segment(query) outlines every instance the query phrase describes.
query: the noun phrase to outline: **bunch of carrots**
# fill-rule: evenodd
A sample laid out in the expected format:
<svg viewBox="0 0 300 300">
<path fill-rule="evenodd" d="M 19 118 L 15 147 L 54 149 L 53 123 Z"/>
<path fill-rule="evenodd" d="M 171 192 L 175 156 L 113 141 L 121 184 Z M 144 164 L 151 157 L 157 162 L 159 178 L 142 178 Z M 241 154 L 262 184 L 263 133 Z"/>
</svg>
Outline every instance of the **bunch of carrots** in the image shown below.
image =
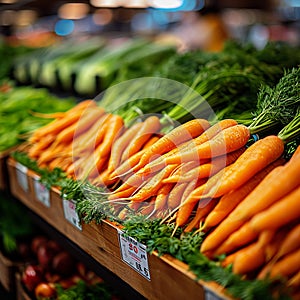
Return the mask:
<svg viewBox="0 0 300 300">
<path fill-rule="evenodd" d="M 205 232 L 205 238 L 200 251 L 211 258 L 223 254 L 228 255 L 223 262 L 224 266 L 231 264 L 235 273 L 251 276 L 255 274 L 258 278 L 284 276 L 296 293 L 300 291 L 299 240 L 300 229 L 299 222 L 300 211 L 297 205 L 300 197 L 299 181 L 300 157 L 300 146 L 288 163 L 283 159 L 285 135 L 269 135 L 248 146 L 251 130 L 232 119 L 226 119 L 213 124 L 204 119 L 194 119 L 178 126 L 165 135 L 161 134 L 161 125 L 159 117 L 151 115 L 126 127 L 121 117 L 107 112 L 92 100 L 85 100 L 67 112 L 48 115 L 54 119 L 51 123 L 35 131 L 29 140 L 28 154 L 32 159 L 36 159 L 40 167 L 54 168 L 59 167 L 74 179 L 87 180 L 97 186 L 108 187 L 105 203 L 112 206 L 118 219 L 124 220 L 132 213 L 142 214 L 150 218 L 161 218 L 163 222 L 174 222 L 174 233 L 178 227 L 183 227 L 186 233 L 193 230 Z M 293 121 L 299 130 L 299 113 Z"/>
<path fill-rule="evenodd" d="M 176 220 L 176 228 L 189 223 L 186 232 L 199 227 L 203 219 L 214 207 L 222 196 L 242 185 L 282 155 L 284 148 L 283 141 L 276 136 L 270 136 L 257 142 L 246 149 L 246 145 L 250 136 L 250 129 L 232 119 L 224 119 L 213 125 L 204 119 L 194 119 L 175 128 L 165 135 L 160 135 L 161 125 L 159 117 L 151 116 L 126 128 L 120 116 L 107 113 L 92 100 L 86 100 L 65 113 L 50 116 L 56 118 L 53 122 L 35 132 L 30 139 L 29 156 L 37 161 L 40 167 L 47 167 L 51 169 L 58 167 L 75 179 L 88 180 L 95 185 L 109 187 L 107 202 L 113 205 L 119 218 L 124 219 L 128 212 L 141 213 L 149 217 L 160 217 L 169 221 Z M 196 214 L 191 221 L 192 214 Z"/>
<path fill-rule="evenodd" d="M 158 140 L 161 127 L 159 119 L 155 116 L 150 116 L 143 121 L 137 122 L 129 128 L 125 127 L 123 119 L 120 116 L 108 113 L 93 100 L 86 100 L 81 102 L 67 112 L 43 115 L 45 117 L 54 119 L 51 123 L 35 131 L 29 139 L 27 148 L 28 156 L 38 162 L 39 167 L 52 170 L 57 167 L 62 169 L 70 177 L 82 180 L 89 180 L 96 184 L 106 184 L 107 181 L 116 182 L 116 180 L 110 180 L 109 174 L 124 161 L 129 158 L 137 160 L 146 148 Z"/>
<path fill-rule="evenodd" d="M 287 285 L 292 289 L 295 299 L 299 299 L 300 293 L 300 225 L 299 221 L 300 213 L 299 205 L 300 193 L 300 179 L 299 175 L 300 165 L 300 145 L 291 158 L 286 164 L 278 160 L 264 169 L 241 187 L 232 191 L 221 198 L 218 204 L 208 215 L 204 221 L 202 228 L 207 234 L 201 246 L 201 252 L 210 257 L 226 254 L 223 264 L 225 266 L 232 264 L 234 273 L 245 275 L 251 278 L 256 277 L 260 279 L 267 278 L 275 279 L 280 278 L 286 281 Z"/>
</svg>

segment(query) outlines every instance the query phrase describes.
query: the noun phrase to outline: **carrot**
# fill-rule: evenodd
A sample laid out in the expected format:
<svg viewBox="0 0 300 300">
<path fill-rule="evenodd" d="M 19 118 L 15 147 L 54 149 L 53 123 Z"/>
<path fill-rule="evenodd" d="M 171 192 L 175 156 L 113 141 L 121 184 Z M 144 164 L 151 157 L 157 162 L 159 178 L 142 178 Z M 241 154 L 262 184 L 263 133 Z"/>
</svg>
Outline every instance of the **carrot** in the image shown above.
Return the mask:
<svg viewBox="0 0 300 300">
<path fill-rule="evenodd" d="M 181 163 L 184 161 L 189 161 L 193 160 L 201 162 L 201 158 L 197 154 L 195 149 L 208 141 L 213 138 L 217 135 L 223 130 L 230 127 L 237 125 L 236 121 L 231 119 L 227 119 L 219 122 L 206 130 L 196 138 L 187 141 L 181 144 L 176 148 L 173 149 L 166 154 L 161 156 L 157 159 L 151 160 L 153 161 L 144 167 L 144 172 L 146 173 L 161 167 L 172 162 L 169 160 L 173 160 L 175 164 L 176 163 Z M 188 153 L 183 155 L 185 156 L 183 160 L 180 153 Z"/>
<path fill-rule="evenodd" d="M 135 187 L 130 187 L 127 189 L 125 189 L 114 193 L 109 195 L 108 198 L 108 200 L 113 200 L 118 199 L 129 198 L 135 191 L 136 193 L 137 188 Z M 133 200 L 132 202 L 134 202 Z"/>
<path fill-rule="evenodd" d="M 127 146 L 128 146 L 136 134 L 136 132 L 143 126 L 142 122 L 138 122 L 133 125 L 129 128 L 125 130 L 123 134 L 113 143 L 112 148 L 111 154 L 108 166 L 108 171 L 111 172 L 116 169 L 119 165 L 120 164 L 122 155 Z"/>
<path fill-rule="evenodd" d="M 219 197 L 241 186 L 245 183 L 252 177 L 268 165 L 277 159 L 283 154 L 284 148 L 283 141 L 276 136 L 268 136 L 251 145 L 251 146 L 244 151 L 234 163 L 226 167 L 222 173 L 222 171 L 211 177 L 208 183 L 208 186 L 210 190 L 207 196 L 215 197 Z"/>
<path fill-rule="evenodd" d="M 158 190 L 157 194 L 154 207 L 154 212 L 156 212 L 162 210 L 167 204 L 168 200 L 168 196 L 174 185 L 172 184 L 165 184 Z"/>
<path fill-rule="evenodd" d="M 89 149 L 93 149 L 102 141 L 107 125 L 105 125 L 109 120 L 111 115 L 109 114 L 104 114 L 96 121 L 94 123 L 86 132 L 79 136 L 75 136 L 73 142 L 73 151 L 75 156 L 80 155 L 85 152 L 86 153 L 92 151 Z"/>
<path fill-rule="evenodd" d="M 206 180 L 201 179 L 203 180 L 195 180 L 191 181 L 189 185 L 188 185 L 181 202 L 179 206 L 178 207 L 177 206 L 178 210 L 176 217 L 176 227 L 179 227 L 185 224 L 190 216 L 195 206 L 198 201 L 189 202 L 188 200 L 192 189 L 191 188 L 199 185 L 200 187 L 204 185 Z"/>
<path fill-rule="evenodd" d="M 137 193 L 127 198 L 126 200 L 140 202 L 145 200 L 152 196 L 155 196 L 157 192 L 160 188 L 163 185 L 162 180 L 170 174 L 176 166 L 177 165 L 170 165 L 165 168 L 153 176 L 143 187 L 139 189 Z"/>
<path fill-rule="evenodd" d="M 200 201 L 197 209 L 196 214 L 192 221 L 188 223 L 187 227 L 184 230 L 184 232 L 189 232 L 193 229 L 196 228 L 200 228 L 200 224 L 203 219 L 207 216 L 217 204 L 218 203 L 218 199 L 205 199 Z"/>
<path fill-rule="evenodd" d="M 81 117 L 78 121 L 67 127 L 60 132 L 58 134 L 55 140 L 55 144 L 65 142 L 63 143 L 68 143 L 70 142 L 75 138 L 79 136 L 84 132 L 90 128 L 94 123 L 95 122 L 104 115 L 104 109 L 103 109 L 99 107 L 95 107 L 97 108 L 92 108 L 87 110 L 83 113 Z"/>
<path fill-rule="evenodd" d="M 70 150 L 70 145 L 62 144 L 60 144 L 55 147 L 52 145 L 45 151 L 41 154 L 37 161 L 39 165 L 46 163 L 61 155 L 64 151 Z"/>
<path fill-rule="evenodd" d="M 295 225 L 287 234 L 286 237 L 282 240 L 281 241 L 281 245 L 276 255 L 276 259 L 278 259 L 287 254 L 297 249 L 298 248 L 300 248 L 300 224 L 297 224 L 299 225 Z"/>
<path fill-rule="evenodd" d="M 181 202 L 183 193 L 186 188 L 188 184 L 189 183 L 182 183 L 174 185 L 174 186 L 170 192 L 169 195 L 167 203 L 168 208 L 171 210 L 172 210 L 178 206 Z"/>
<path fill-rule="evenodd" d="M 300 184 L 297 188 L 265 210 L 256 215 L 251 219 L 250 224 L 253 229 L 260 232 L 260 231 L 268 229 L 276 229 L 295 220 L 300 217 L 299 203 L 300 193 Z"/>
<path fill-rule="evenodd" d="M 223 156 L 219 156 L 212 159 L 210 162 L 198 165 L 198 166 L 180 176 L 180 174 L 175 174 L 172 176 L 164 180 L 165 184 L 166 183 L 187 182 L 195 178 L 199 178 L 197 179 L 209 177 L 215 174 L 225 167 L 226 166 L 231 164 L 244 152 L 244 148 L 242 148 Z"/>
<path fill-rule="evenodd" d="M 299 271 L 288 280 L 287 285 L 293 287 L 300 287 L 300 270 L 297 270 Z"/>
<path fill-rule="evenodd" d="M 279 166 L 274 169 L 268 174 L 265 177 L 261 182 L 232 212 L 204 241 L 201 247 L 201 251 L 204 252 L 211 250 L 217 247 L 233 232 L 238 228 L 246 221 L 256 214 L 270 206 L 273 203 L 280 199 L 298 186 L 300 180 L 298 174 L 300 166 L 300 159 L 295 160 L 292 162 L 288 162 L 283 166 Z M 241 156 L 242 156 L 248 151 L 246 150 Z M 268 152 L 272 152 L 271 148 Z"/>
<path fill-rule="evenodd" d="M 206 218 L 202 230 L 207 229 L 215 226 L 221 223 L 235 208 L 261 181 L 266 175 L 276 167 L 284 163 L 284 159 L 278 159 L 266 167 L 258 173 L 249 179 L 245 184 L 234 190 L 226 194 L 221 197 L 218 203 L 215 207 Z"/>
<path fill-rule="evenodd" d="M 48 134 L 32 145 L 28 151 L 28 156 L 31 158 L 35 158 L 39 157 L 39 156 L 43 150 L 50 146 L 55 139 L 55 136 L 51 134 Z"/>
<path fill-rule="evenodd" d="M 252 242 L 258 237 L 259 233 L 256 231 L 251 227 L 249 222 L 246 222 L 236 231 L 231 234 L 214 252 L 215 255 L 226 254 L 231 252 L 237 249 L 242 246 L 244 246 L 249 243 Z"/>
<path fill-rule="evenodd" d="M 151 116 L 147 118 L 146 118 L 141 127 L 136 133 L 134 137 L 128 145 L 128 147 L 127 147 L 122 155 L 122 161 L 126 160 L 141 149 L 146 141 L 148 140 L 151 135 L 157 133 L 161 128 L 160 119 L 156 116 Z"/>
<path fill-rule="evenodd" d="M 138 164 L 143 154 L 145 153 L 146 149 L 156 142 L 159 138 L 159 137 L 154 135 L 154 136 L 149 139 L 145 144 L 141 150 L 124 161 L 111 173 L 111 177 L 122 177 L 124 173 L 125 174 L 129 174 L 129 171 L 133 169 L 132 168 Z"/>
<path fill-rule="evenodd" d="M 147 164 L 150 160 L 155 158 L 177 147 L 184 142 L 189 140 L 194 137 L 198 136 L 208 128 L 210 127 L 209 121 L 202 119 L 195 119 L 182 124 L 177 127 L 167 134 L 162 137 L 146 151 L 137 167 L 135 169 L 139 168 Z"/>
<path fill-rule="evenodd" d="M 266 246 L 265 250 L 266 258 L 266 262 L 272 261 L 276 261 L 276 257 L 275 257 L 279 250 L 281 246 L 283 240 L 287 234 L 288 232 L 288 228 L 287 230 L 286 226 L 276 231 L 275 235 L 271 242 Z"/>
<path fill-rule="evenodd" d="M 189 148 L 184 151 L 180 151 L 172 156 L 167 157 L 165 160 L 165 164 L 169 164 L 180 163 L 193 160 L 199 161 L 201 159 L 210 158 L 226 154 L 232 152 L 241 148 L 245 146 L 249 139 L 250 135 L 249 129 L 243 125 L 237 125 L 227 128 L 220 132 L 213 138 L 195 147 Z"/>
<path fill-rule="evenodd" d="M 37 117 L 41 118 L 50 119 L 60 119 L 64 117 L 65 117 L 66 113 L 67 112 L 60 112 L 46 113 L 42 113 L 34 111 L 30 111 L 30 114 Z"/>
<path fill-rule="evenodd" d="M 297 273 L 300 269 L 300 259 L 299 261 L 300 254 L 300 250 L 299 248 L 291 253 L 290 253 L 285 256 L 280 260 L 273 265 L 271 269 L 269 274 L 270 278 L 273 278 L 278 276 L 289 277 L 292 275 Z"/>
<path fill-rule="evenodd" d="M 60 132 L 65 128 L 77 121 L 78 121 L 82 114 L 82 113 L 86 108 L 91 107 L 97 107 L 97 105 L 95 101 L 91 100 L 85 100 L 66 112 L 64 117 L 60 119 L 56 119 L 48 124 L 35 131 L 34 133 L 29 140 L 30 142 L 34 142 L 39 139 L 45 135 L 50 134 L 48 133 L 56 134 Z"/>
<path fill-rule="evenodd" d="M 62 157 L 57 157 L 51 161 L 48 165 L 49 170 L 53 170 L 55 168 L 61 167 L 62 162 L 66 159 Z"/>
<path fill-rule="evenodd" d="M 265 250 L 264 252 L 265 247 L 270 241 L 274 235 L 274 231 L 266 231 L 261 233 L 258 241 L 246 247 L 239 250 L 233 264 L 233 272 L 237 274 L 245 274 L 255 270 L 262 266 L 265 262 Z"/>
</svg>

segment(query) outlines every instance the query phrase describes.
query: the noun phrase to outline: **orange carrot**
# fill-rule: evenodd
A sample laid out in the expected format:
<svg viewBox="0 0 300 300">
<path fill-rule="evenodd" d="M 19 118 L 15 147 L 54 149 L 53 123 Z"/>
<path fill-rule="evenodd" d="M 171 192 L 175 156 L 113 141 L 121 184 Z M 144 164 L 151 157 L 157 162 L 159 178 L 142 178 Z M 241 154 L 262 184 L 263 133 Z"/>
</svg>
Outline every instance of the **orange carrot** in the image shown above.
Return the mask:
<svg viewBox="0 0 300 300">
<path fill-rule="evenodd" d="M 31 158 L 38 158 L 42 151 L 44 150 L 51 145 L 51 143 L 55 140 L 55 136 L 51 134 L 48 134 L 32 145 L 30 147 L 28 151 L 28 156 Z"/>
<path fill-rule="evenodd" d="M 199 161 L 201 159 L 216 157 L 222 155 L 232 152 L 241 148 L 245 146 L 249 139 L 250 135 L 249 129 L 243 125 L 236 125 L 231 127 L 227 128 L 220 132 L 213 138 L 195 147 L 189 148 L 184 151 L 181 151 L 174 155 L 166 158 L 165 161 L 166 164 L 180 163 L 193 160 Z"/>
<path fill-rule="evenodd" d="M 190 216 L 197 202 L 191 202 L 187 201 L 189 197 L 190 192 L 191 194 L 192 187 L 201 186 L 205 185 L 206 180 L 202 179 L 198 180 L 200 181 L 196 180 L 191 181 L 186 190 L 182 198 L 182 200 L 180 204 L 177 208 L 178 208 L 178 211 L 176 217 L 176 227 L 179 227 L 185 224 Z"/>
<path fill-rule="evenodd" d="M 170 174 L 176 166 L 177 165 L 170 165 L 165 168 L 156 174 L 141 188 L 137 191 L 137 193 L 127 198 L 126 200 L 140 202 L 145 200 L 149 198 L 150 197 L 155 196 L 162 185 L 163 185 L 162 180 Z"/>
<path fill-rule="evenodd" d="M 233 267 L 233 272 L 237 274 L 245 274 L 255 270 L 262 266 L 265 262 L 265 250 L 264 252 L 265 247 L 270 241 L 274 235 L 274 231 L 264 231 L 260 236 L 258 241 L 246 247 L 239 250 L 234 260 Z"/>
<path fill-rule="evenodd" d="M 273 278 L 278 276 L 289 277 L 292 275 L 297 273 L 300 269 L 300 259 L 299 261 L 300 254 L 300 250 L 298 247 L 298 249 L 290 253 L 285 256 L 280 260 L 273 265 L 270 271 L 269 277 Z"/>
<path fill-rule="evenodd" d="M 106 157 L 110 154 L 112 145 L 115 138 L 117 138 L 121 133 L 121 131 L 123 127 L 123 120 L 120 116 L 116 115 L 113 115 L 110 120 L 110 123 L 106 130 L 104 138 L 102 142 L 95 150 L 93 154 L 93 158 L 92 159 L 97 162 L 100 158 Z"/>
<path fill-rule="evenodd" d="M 84 152 L 89 153 L 94 150 L 96 146 L 101 142 L 103 137 L 106 130 L 106 128 L 105 123 L 108 122 L 111 115 L 109 114 L 104 114 L 95 121 L 93 125 L 86 132 L 79 136 L 75 135 L 74 137 L 73 144 L 73 150 L 74 156 L 80 155 Z"/>
<path fill-rule="evenodd" d="M 210 127 L 209 121 L 202 119 L 194 119 L 183 124 L 177 127 L 167 134 L 162 137 L 154 144 L 148 149 L 141 159 L 140 164 L 139 162 L 138 167 L 144 166 L 148 163 L 153 159 L 177 147 L 184 142 L 189 140 L 197 136 L 198 136 L 208 128 Z"/>
<path fill-rule="evenodd" d="M 127 146 L 128 146 L 136 134 L 136 132 L 143 126 L 142 122 L 138 122 L 133 125 L 129 128 L 125 130 L 124 131 L 124 132 L 119 138 L 115 140 L 112 146 L 112 149 L 108 167 L 108 171 L 111 172 L 116 169 L 119 165 L 120 164 L 122 155 Z"/>
<path fill-rule="evenodd" d="M 50 134 L 48 133 L 55 134 L 56 134 L 60 132 L 65 128 L 77 121 L 78 121 L 81 116 L 83 111 L 89 107 L 97 107 L 97 105 L 95 101 L 91 100 L 87 100 L 80 103 L 68 111 L 66 112 L 64 117 L 60 119 L 56 119 L 48 124 L 36 130 L 29 140 L 30 142 L 34 142 L 38 140 L 45 135 Z"/>
<path fill-rule="evenodd" d="M 90 128 L 96 121 L 104 115 L 104 109 L 100 108 L 101 107 L 97 107 L 95 108 L 87 109 L 82 115 L 80 119 L 76 122 L 59 132 L 55 140 L 55 144 L 63 142 L 66 143 L 70 142 L 75 138 L 79 136 L 84 132 Z"/>
<path fill-rule="evenodd" d="M 207 229 L 215 226 L 221 223 L 235 208 L 262 180 L 266 175 L 276 167 L 283 164 L 285 161 L 282 159 L 278 159 L 266 167 L 261 171 L 248 180 L 245 184 L 221 197 L 218 203 L 208 216 L 206 218 L 202 230 Z"/>
<path fill-rule="evenodd" d="M 133 167 L 138 164 L 143 154 L 145 153 L 146 149 L 156 142 L 159 138 L 158 136 L 153 136 L 148 140 L 140 151 L 130 157 L 126 160 L 121 163 L 122 164 L 118 166 L 117 169 L 112 172 L 110 176 L 113 178 L 114 177 L 122 177 L 123 174 L 129 174 L 129 171 L 132 170 Z"/>
<path fill-rule="evenodd" d="M 244 246 L 249 243 L 252 242 L 258 237 L 259 233 L 256 231 L 251 227 L 249 222 L 244 223 L 239 229 L 231 234 L 214 252 L 215 255 L 226 254 L 227 254 L 237 249 L 242 246 Z"/>
<path fill-rule="evenodd" d="M 189 161 L 194 160 L 201 162 L 202 161 L 197 154 L 195 150 L 197 147 L 203 144 L 213 138 L 217 135 L 223 130 L 230 127 L 237 125 L 236 121 L 232 119 L 227 119 L 223 120 L 210 127 L 197 137 L 186 141 L 167 153 L 155 159 L 150 163 L 144 167 L 144 173 L 150 172 L 150 170 L 156 170 L 160 167 L 165 165 L 168 163 L 167 158 L 172 156 L 175 162 L 176 160 L 178 164 L 182 162 L 181 157 L 181 153 L 190 153 L 187 156 L 185 161 Z M 191 151 L 194 152 L 191 155 Z"/>
<path fill-rule="evenodd" d="M 235 162 L 229 166 L 226 167 L 222 173 L 222 171 L 211 177 L 208 183 L 210 190 L 209 194 L 206 196 L 219 197 L 241 186 L 245 183 L 252 177 L 268 165 L 277 159 L 283 154 L 284 148 L 283 141 L 276 136 L 267 136 L 253 144 L 243 152 Z"/>
<path fill-rule="evenodd" d="M 233 232 L 238 228 L 246 221 L 256 214 L 270 206 L 270 205 L 283 197 L 298 186 L 300 180 L 298 174 L 300 166 L 300 159 L 294 159 L 293 163 L 289 162 L 283 166 L 279 166 L 272 170 L 251 193 L 247 196 L 217 228 L 208 236 L 206 238 L 202 244 L 201 251 L 204 252 L 211 250 L 217 247 Z M 268 150 L 271 152 L 272 148 Z"/>
<path fill-rule="evenodd" d="M 50 119 L 60 119 L 64 117 L 65 117 L 66 113 L 67 112 L 60 112 L 46 113 L 42 113 L 34 111 L 30 111 L 30 114 L 37 117 L 41 118 Z"/>
<path fill-rule="evenodd" d="M 168 196 L 174 185 L 172 184 L 165 184 L 158 190 L 157 194 L 154 207 L 154 212 L 160 211 L 160 210 L 164 209 L 164 208 L 167 204 L 168 200 Z"/>
<path fill-rule="evenodd" d="M 114 193 L 109 195 L 108 198 L 108 200 L 112 200 L 119 199 L 128 198 L 136 192 L 136 187 L 130 187 L 127 189 L 125 189 Z M 134 202 L 133 200 L 132 202 Z"/>
<path fill-rule="evenodd" d="M 287 254 L 297 249 L 298 248 L 300 248 L 300 224 L 296 225 L 287 233 L 287 234 L 283 240 L 281 240 L 281 245 L 276 255 L 276 259 L 278 259 Z"/>
<path fill-rule="evenodd" d="M 189 183 L 179 183 L 181 184 L 176 184 L 172 189 L 169 194 L 167 205 L 170 210 L 172 210 L 178 206 L 179 205 L 180 205 L 184 191 L 186 188 L 188 184 Z"/>
<path fill-rule="evenodd" d="M 245 149 L 243 148 L 242 148 L 223 156 L 219 156 L 212 159 L 210 162 L 198 165 L 198 166 L 186 172 L 187 171 L 183 170 L 185 171 L 183 175 L 179 174 L 175 174 L 168 178 L 164 180 L 165 183 L 188 182 L 196 178 L 201 179 L 199 178 L 204 178 L 209 177 L 215 174 L 225 167 L 226 166 L 231 164 L 243 153 Z"/>
<path fill-rule="evenodd" d="M 196 228 L 200 228 L 200 224 L 207 215 L 208 214 L 209 214 L 216 205 L 218 203 L 218 199 L 206 199 L 200 201 L 197 209 L 196 214 L 192 221 L 188 223 L 187 227 L 184 230 L 184 232 L 189 232 L 193 229 Z"/>
<path fill-rule="evenodd" d="M 299 271 L 295 274 L 288 280 L 287 285 L 295 288 L 298 287 L 300 287 L 300 270 L 297 270 Z"/>
<path fill-rule="evenodd" d="M 160 119 L 156 116 L 150 116 L 144 121 L 143 122 L 141 128 L 137 131 L 135 135 L 130 142 L 125 150 L 122 155 L 122 161 L 126 160 L 134 154 L 141 150 L 144 144 L 149 138 L 151 135 L 157 133 L 161 128 Z"/>
<path fill-rule="evenodd" d="M 250 224 L 253 229 L 260 232 L 260 231 L 268 229 L 276 229 L 293 221 L 300 217 L 299 203 L 300 193 L 300 184 L 298 187 L 287 195 L 282 198 L 265 210 L 256 215 L 250 220 Z"/>
</svg>

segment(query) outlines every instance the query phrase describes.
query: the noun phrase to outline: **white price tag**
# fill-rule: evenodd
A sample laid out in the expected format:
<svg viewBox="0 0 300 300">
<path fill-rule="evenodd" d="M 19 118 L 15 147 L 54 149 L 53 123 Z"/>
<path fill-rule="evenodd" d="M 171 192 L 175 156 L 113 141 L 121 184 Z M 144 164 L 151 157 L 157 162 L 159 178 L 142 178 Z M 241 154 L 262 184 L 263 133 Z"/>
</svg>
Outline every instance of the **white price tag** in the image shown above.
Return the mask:
<svg viewBox="0 0 300 300">
<path fill-rule="evenodd" d="M 205 287 L 204 286 L 205 300 L 222 300 L 222 298 L 217 295 L 212 291 L 209 289 Z"/>
<path fill-rule="evenodd" d="M 122 231 L 118 229 L 118 234 L 120 246 L 121 254 L 123 261 L 125 262 L 140 274 L 146 278 L 146 279 L 150 280 L 150 273 L 148 263 L 148 257 L 146 249 L 146 246 L 140 243 L 134 239 L 129 236 L 126 236 L 123 231 Z"/>
<path fill-rule="evenodd" d="M 33 182 L 34 186 L 35 195 L 37 200 L 42 203 L 47 207 L 50 207 L 50 192 L 48 188 L 46 188 L 44 184 L 43 184 L 39 181 L 39 177 L 35 177 Z"/>
<path fill-rule="evenodd" d="M 25 166 L 17 162 L 16 165 L 16 172 L 17 180 L 22 189 L 26 192 L 28 192 L 29 188 L 28 180 L 27 175 L 28 168 Z"/>
<path fill-rule="evenodd" d="M 80 230 L 82 230 L 82 228 L 78 214 L 76 211 L 75 201 L 63 199 L 63 206 L 65 218 L 77 228 Z"/>
</svg>

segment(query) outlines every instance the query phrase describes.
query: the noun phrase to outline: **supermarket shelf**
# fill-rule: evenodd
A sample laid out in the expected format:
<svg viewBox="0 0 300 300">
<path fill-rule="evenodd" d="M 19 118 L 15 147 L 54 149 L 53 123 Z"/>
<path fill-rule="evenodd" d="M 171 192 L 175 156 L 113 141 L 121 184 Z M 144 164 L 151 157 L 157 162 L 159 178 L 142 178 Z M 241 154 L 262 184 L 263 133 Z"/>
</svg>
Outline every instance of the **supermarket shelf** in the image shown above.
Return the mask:
<svg viewBox="0 0 300 300">
<path fill-rule="evenodd" d="M 102 221 L 101 224 L 81 224 L 81 228 L 76 226 L 66 219 L 62 200 L 59 193 L 56 189 L 51 189 L 47 206 L 39 199 L 39 195 L 36 194 L 35 183 L 37 175 L 30 170 L 21 167 L 11 157 L 8 161 L 8 169 L 10 181 L 10 187 L 12 195 L 21 201 L 25 206 L 29 208 L 35 220 L 51 234 L 57 237 L 79 256 L 83 257 L 89 267 L 90 267 L 106 280 L 106 276 L 115 275 L 119 280 L 124 282 L 124 287 L 131 286 L 137 295 L 127 297 L 131 299 L 143 299 L 143 297 L 150 299 L 195 299 L 199 300 L 213 297 L 213 299 L 230 299 L 222 293 L 222 288 L 215 285 L 211 285 L 195 280 L 195 276 L 189 271 L 187 265 L 168 255 L 160 257 L 155 253 L 148 256 L 148 268 L 151 276 L 150 280 L 144 277 L 122 260 L 118 232 L 119 225 L 106 221 Z"/>
</svg>

